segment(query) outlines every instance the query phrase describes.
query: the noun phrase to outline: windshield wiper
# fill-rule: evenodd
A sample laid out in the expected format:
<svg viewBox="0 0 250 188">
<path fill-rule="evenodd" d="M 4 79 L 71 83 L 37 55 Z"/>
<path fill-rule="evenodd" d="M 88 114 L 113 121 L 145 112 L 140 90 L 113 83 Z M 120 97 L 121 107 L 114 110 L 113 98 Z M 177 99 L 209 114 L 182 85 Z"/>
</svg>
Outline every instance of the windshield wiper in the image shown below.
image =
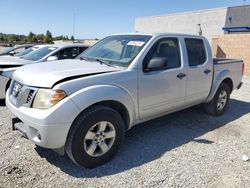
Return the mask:
<svg viewBox="0 0 250 188">
<path fill-rule="evenodd" d="M 88 61 L 90 60 L 84 57 L 83 57 L 78 58 L 82 61 L 83 60 Z"/>
<path fill-rule="evenodd" d="M 106 61 L 98 59 L 93 59 L 93 60 L 98 62 L 102 65 L 103 64 L 108 66 L 115 67 L 113 66 L 109 63 Z"/>
<path fill-rule="evenodd" d="M 107 66 L 114 67 L 116 67 L 112 65 L 106 61 L 96 58 L 92 58 L 80 57 L 80 60 L 90 61 L 94 61 L 98 62 L 102 65 L 103 64 Z"/>
</svg>

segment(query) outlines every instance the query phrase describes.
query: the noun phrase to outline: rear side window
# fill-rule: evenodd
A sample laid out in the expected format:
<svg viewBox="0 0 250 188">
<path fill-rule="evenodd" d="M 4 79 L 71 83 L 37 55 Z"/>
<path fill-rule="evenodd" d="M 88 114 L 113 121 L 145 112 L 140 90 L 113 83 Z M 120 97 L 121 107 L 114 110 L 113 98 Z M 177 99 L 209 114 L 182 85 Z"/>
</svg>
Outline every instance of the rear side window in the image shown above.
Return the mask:
<svg viewBox="0 0 250 188">
<path fill-rule="evenodd" d="M 207 58 L 206 56 L 206 52 L 205 47 L 203 40 L 199 39 L 187 38 L 185 39 L 185 43 L 186 45 L 188 58 L 189 66 L 194 66 L 201 65 L 205 63 Z"/>
<path fill-rule="evenodd" d="M 88 47 L 79 47 L 79 54 L 80 54 L 85 51 Z"/>
<path fill-rule="evenodd" d="M 78 53 L 78 49 L 77 47 L 73 47 L 71 48 L 67 48 L 60 51 L 59 51 L 57 55 L 59 60 L 66 59 L 75 59 L 73 58 L 77 57 Z"/>
</svg>

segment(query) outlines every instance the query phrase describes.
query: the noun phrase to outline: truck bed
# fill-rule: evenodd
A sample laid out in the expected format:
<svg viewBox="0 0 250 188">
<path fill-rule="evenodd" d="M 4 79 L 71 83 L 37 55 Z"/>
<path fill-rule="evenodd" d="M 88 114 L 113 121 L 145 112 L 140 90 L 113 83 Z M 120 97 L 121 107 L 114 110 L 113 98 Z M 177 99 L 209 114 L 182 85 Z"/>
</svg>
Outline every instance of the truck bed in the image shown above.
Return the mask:
<svg viewBox="0 0 250 188">
<path fill-rule="evenodd" d="M 234 59 L 220 58 L 213 58 L 213 63 L 216 64 L 222 64 L 235 63 L 239 63 L 242 62 L 240 63 L 244 62 L 242 60 Z"/>
<path fill-rule="evenodd" d="M 241 83 L 242 78 L 242 74 L 243 60 L 232 59 L 218 58 L 213 58 L 214 68 L 214 82 L 218 79 L 224 74 L 227 74 L 227 77 L 231 79 L 232 81 L 232 89 L 236 89 Z M 215 83 L 213 83 L 214 86 Z"/>
</svg>

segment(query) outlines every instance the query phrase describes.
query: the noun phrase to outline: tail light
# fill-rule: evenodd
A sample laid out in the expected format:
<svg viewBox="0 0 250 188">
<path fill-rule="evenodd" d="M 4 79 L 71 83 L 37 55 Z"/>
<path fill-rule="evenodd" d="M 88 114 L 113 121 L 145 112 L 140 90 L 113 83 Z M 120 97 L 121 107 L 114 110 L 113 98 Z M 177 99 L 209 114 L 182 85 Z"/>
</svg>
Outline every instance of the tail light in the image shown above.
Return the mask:
<svg viewBox="0 0 250 188">
<path fill-rule="evenodd" d="M 245 66 L 243 62 L 242 67 L 242 75 L 243 77 L 245 70 Z"/>
</svg>

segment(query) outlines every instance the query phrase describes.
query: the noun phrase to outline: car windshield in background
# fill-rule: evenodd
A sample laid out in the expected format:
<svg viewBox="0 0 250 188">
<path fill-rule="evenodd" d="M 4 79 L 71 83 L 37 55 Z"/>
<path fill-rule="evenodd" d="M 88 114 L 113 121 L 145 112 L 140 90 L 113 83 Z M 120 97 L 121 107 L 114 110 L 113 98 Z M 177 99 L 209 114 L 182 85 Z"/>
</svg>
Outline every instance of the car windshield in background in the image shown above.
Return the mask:
<svg viewBox="0 0 250 188">
<path fill-rule="evenodd" d="M 57 47 L 49 46 L 45 46 L 47 47 L 43 47 L 39 49 L 29 53 L 27 55 L 23 56 L 23 59 L 33 61 L 37 61 L 43 58 L 44 57 L 57 49 Z"/>
<path fill-rule="evenodd" d="M 116 36 L 113 36 L 105 38 L 81 54 L 78 58 L 81 58 L 89 60 L 93 60 L 104 61 L 112 65 L 115 65 L 124 67 L 128 67 L 134 58 L 135 58 L 151 37 L 152 36 L 140 35 L 120 35 Z"/>
<path fill-rule="evenodd" d="M 0 52 L 2 53 L 8 53 L 14 50 L 16 48 L 13 47 L 11 47 L 6 49 L 2 51 Z"/>
<path fill-rule="evenodd" d="M 16 57 L 22 57 L 27 54 L 37 49 L 38 48 L 32 47 L 27 49 L 26 49 L 14 55 Z"/>
</svg>

